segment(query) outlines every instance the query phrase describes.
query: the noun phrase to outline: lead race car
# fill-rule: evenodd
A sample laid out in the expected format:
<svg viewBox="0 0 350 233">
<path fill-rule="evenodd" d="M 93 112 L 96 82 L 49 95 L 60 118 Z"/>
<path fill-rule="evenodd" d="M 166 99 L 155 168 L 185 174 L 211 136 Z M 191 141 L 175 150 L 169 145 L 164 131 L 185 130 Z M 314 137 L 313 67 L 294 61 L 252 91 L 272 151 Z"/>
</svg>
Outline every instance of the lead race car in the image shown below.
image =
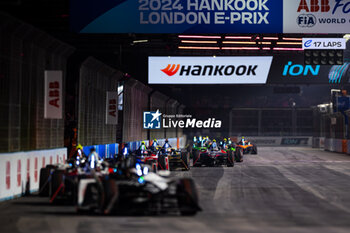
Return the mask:
<svg viewBox="0 0 350 233">
<path fill-rule="evenodd" d="M 234 158 L 235 150 L 228 149 L 226 148 L 222 148 L 215 146 L 211 146 L 207 149 L 201 148 L 201 150 L 196 150 L 193 159 L 193 166 L 195 167 L 199 167 L 203 165 L 208 166 L 214 166 L 225 165 L 228 167 L 233 167 L 234 165 Z M 212 143 L 216 143 L 214 139 Z"/>
<path fill-rule="evenodd" d="M 243 149 L 242 150 L 243 154 L 257 154 L 257 146 L 253 144 L 250 141 L 246 140 L 243 136 L 242 138 L 238 143 L 236 147 L 237 148 Z"/>
<path fill-rule="evenodd" d="M 193 180 L 188 178 L 172 178 L 168 177 L 170 171 L 159 171 L 158 174 L 150 171 L 148 164 L 143 164 L 130 162 L 130 158 L 122 161 L 113 168 L 116 172 L 107 176 L 94 176 L 93 178 L 81 179 L 78 188 L 78 197 L 77 208 L 78 212 L 90 212 L 104 214 L 148 214 L 159 214 L 171 212 L 179 213 L 182 215 L 193 215 L 202 209 L 198 206 L 198 198 L 196 189 Z M 134 164 L 134 166 L 129 165 Z"/>
</svg>

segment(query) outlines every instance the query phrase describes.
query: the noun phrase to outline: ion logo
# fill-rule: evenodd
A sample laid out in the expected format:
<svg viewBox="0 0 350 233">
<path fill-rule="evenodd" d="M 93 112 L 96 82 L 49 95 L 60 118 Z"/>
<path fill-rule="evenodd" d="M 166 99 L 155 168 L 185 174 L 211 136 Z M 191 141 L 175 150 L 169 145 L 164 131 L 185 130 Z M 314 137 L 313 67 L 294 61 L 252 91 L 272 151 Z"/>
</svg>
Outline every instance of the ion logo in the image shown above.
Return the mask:
<svg viewBox="0 0 350 233">
<path fill-rule="evenodd" d="M 156 112 L 144 112 L 143 115 L 143 125 L 144 129 L 160 129 L 161 127 L 161 114 L 158 109 Z"/>
<path fill-rule="evenodd" d="M 169 76 L 172 76 L 176 74 L 180 68 L 180 66 L 178 63 L 177 65 L 173 64 L 174 65 L 168 64 L 168 66 L 164 69 L 160 70 L 162 71 Z"/>
<path fill-rule="evenodd" d="M 297 17 L 297 24 L 301 27 L 312 27 L 316 25 L 316 17 L 314 15 L 310 14 L 302 14 Z"/>
<path fill-rule="evenodd" d="M 292 65 L 292 63 L 290 60 L 285 66 L 283 72 L 283 76 L 288 76 L 286 75 L 293 76 L 299 76 L 301 75 L 306 76 L 310 74 L 313 76 L 317 76 L 319 74 L 320 66 L 321 65 L 317 65 L 316 68 L 314 68 L 310 65 L 306 65 L 305 67 L 302 65 L 298 64 Z"/>
</svg>

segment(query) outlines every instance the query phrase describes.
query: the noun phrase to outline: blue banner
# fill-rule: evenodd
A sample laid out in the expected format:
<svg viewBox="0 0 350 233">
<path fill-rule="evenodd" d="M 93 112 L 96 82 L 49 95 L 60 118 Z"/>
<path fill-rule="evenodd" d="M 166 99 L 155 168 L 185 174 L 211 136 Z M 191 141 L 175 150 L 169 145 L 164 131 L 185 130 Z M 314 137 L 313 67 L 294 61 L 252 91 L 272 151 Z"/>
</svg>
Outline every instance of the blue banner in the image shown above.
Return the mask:
<svg viewBox="0 0 350 233">
<path fill-rule="evenodd" d="M 71 0 L 71 27 L 73 31 L 84 33 L 282 33 L 283 29 L 283 0 Z"/>
</svg>

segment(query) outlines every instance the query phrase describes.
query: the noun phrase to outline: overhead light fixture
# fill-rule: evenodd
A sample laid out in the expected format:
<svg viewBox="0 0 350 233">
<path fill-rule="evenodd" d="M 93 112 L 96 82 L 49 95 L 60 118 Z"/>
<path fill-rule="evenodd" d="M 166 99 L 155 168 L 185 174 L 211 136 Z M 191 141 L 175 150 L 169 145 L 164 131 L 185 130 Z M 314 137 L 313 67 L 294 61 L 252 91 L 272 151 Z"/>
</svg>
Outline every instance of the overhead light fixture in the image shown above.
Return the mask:
<svg viewBox="0 0 350 233">
<path fill-rule="evenodd" d="M 178 38 L 195 38 L 210 39 L 221 39 L 221 36 L 207 36 L 191 35 L 178 35 Z"/>
<path fill-rule="evenodd" d="M 216 41 L 201 41 L 187 40 L 181 40 L 181 43 L 191 43 L 206 44 L 215 44 L 218 42 Z"/>
<path fill-rule="evenodd" d="M 242 41 L 224 41 L 221 43 L 226 44 L 254 44 L 255 46 L 256 42 Z"/>
<path fill-rule="evenodd" d="M 139 43 L 146 43 L 149 41 L 147 40 L 134 40 L 133 42 L 134 44 Z"/>
<path fill-rule="evenodd" d="M 277 40 L 280 38 L 276 37 L 263 37 L 263 40 Z"/>
<path fill-rule="evenodd" d="M 302 42 L 277 42 L 277 45 L 302 45 Z"/>
<path fill-rule="evenodd" d="M 271 45 L 271 42 L 258 42 L 258 44 Z"/>
<path fill-rule="evenodd" d="M 178 46 L 179 49 L 191 49 L 206 50 L 218 50 L 221 48 L 219 47 L 201 47 L 185 46 Z"/>
<path fill-rule="evenodd" d="M 261 48 L 255 47 L 222 47 L 223 50 L 258 50 Z"/>
<path fill-rule="evenodd" d="M 249 36 L 225 36 L 225 39 L 245 39 L 249 40 L 253 37 Z"/>
<path fill-rule="evenodd" d="M 302 38 L 293 38 L 284 37 L 281 39 L 285 40 L 294 41 L 302 41 Z"/>
<path fill-rule="evenodd" d="M 303 51 L 303 49 L 301 48 L 284 48 L 277 47 L 273 48 L 273 50 L 286 51 Z"/>
</svg>

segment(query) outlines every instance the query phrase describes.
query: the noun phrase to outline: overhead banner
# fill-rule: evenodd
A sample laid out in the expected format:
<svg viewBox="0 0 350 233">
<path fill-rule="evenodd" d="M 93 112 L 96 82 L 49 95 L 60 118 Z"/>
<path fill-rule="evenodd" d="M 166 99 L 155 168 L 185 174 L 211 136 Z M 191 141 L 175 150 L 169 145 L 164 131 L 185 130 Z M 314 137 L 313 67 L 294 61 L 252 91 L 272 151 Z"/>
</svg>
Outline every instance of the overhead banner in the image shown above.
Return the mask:
<svg viewBox="0 0 350 233">
<path fill-rule="evenodd" d="M 63 102 L 62 95 L 62 78 L 63 76 L 62 71 L 45 71 L 45 84 L 44 96 L 45 94 L 44 101 L 44 118 L 47 119 L 62 119 L 62 106 Z"/>
<path fill-rule="evenodd" d="M 106 124 L 117 125 L 118 123 L 118 101 L 118 93 L 116 92 L 107 92 L 106 95 Z"/>
<path fill-rule="evenodd" d="M 349 33 L 350 29 L 350 0 L 283 0 L 283 32 L 286 33 Z"/>
<path fill-rule="evenodd" d="M 72 30 L 81 33 L 350 33 L 350 5 L 349 0 L 71 0 L 71 12 L 70 17 Z"/>
<path fill-rule="evenodd" d="M 253 56 L 247 56 L 243 57 L 148 57 L 149 67 L 149 84 L 265 84 L 268 76 L 272 61 L 272 56 L 261 56 L 257 57 Z"/>
<path fill-rule="evenodd" d="M 283 28 L 282 21 L 282 15 L 283 11 L 282 0 L 71 0 L 71 26 L 74 31 L 84 33 L 238 33 L 281 33 Z"/>
</svg>

